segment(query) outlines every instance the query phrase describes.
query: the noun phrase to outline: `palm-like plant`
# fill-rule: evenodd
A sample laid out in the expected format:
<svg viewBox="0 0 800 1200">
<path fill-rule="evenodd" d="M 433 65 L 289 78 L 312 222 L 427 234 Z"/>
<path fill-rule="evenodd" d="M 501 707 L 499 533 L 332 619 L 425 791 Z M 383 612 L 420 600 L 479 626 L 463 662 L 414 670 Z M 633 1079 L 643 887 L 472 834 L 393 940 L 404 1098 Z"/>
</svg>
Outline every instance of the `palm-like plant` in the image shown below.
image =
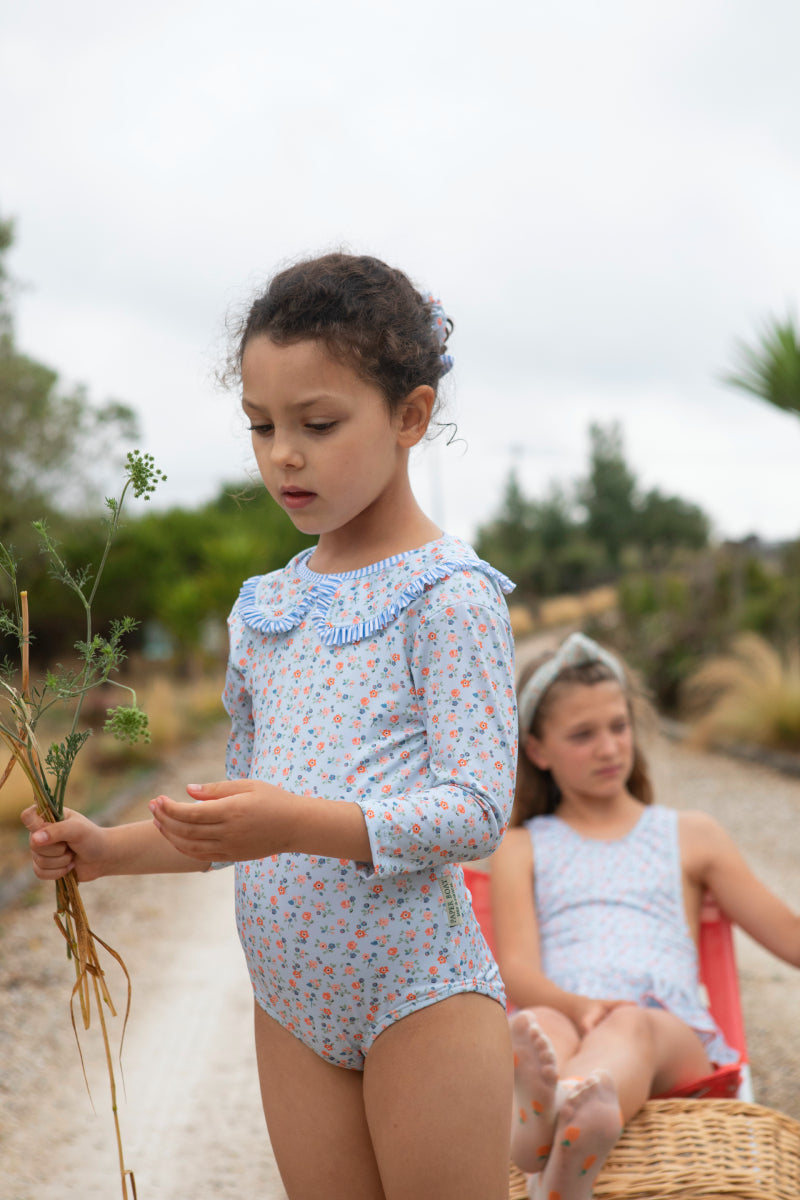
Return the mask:
<svg viewBox="0 0 800 1200">
<path fill-rule="evenodd" d="M 736 343 L 738 361 L 733 372 L 724 375 L 723 380 L 730 385 L 746 391 L 784 410 L 800 415 L 800 335 L 791 316 L 783 320 L 771 316 L 764 324 L 758 342 L 753 346 L 740 339 Z"/>
</svg>

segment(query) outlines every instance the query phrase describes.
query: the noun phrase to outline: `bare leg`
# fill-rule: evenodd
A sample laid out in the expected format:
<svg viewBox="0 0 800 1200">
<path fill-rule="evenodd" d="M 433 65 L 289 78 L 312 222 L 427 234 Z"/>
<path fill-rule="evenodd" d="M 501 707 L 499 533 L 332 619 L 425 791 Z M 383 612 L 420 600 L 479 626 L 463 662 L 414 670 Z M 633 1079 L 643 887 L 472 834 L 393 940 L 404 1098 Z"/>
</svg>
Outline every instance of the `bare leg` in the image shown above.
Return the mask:
<svg viewBox="0 0 800 1200">
<path fill-rule="evenodd" d="M 256 1045 L 264 1110 L 275 1156 L 289 1200 L 304 1200 L 317 1195 L 334 1200 L 506 1200 L 512 1071 L 507 1022 L 502 1007 L 486 996 L 467 994 L 451 997 L 402 1019 L 379 1036 L 368 1053 L 364 1074 L 328 1064 L 256 1006 Z"/>
<path fill-rule="evenodd" d="M 385 1200 L 364 1110 L 361 1072 L 347 1070 L 327 1063 L 255 1005 L 256 1049 L 264 1110 L 271 1142 L 283 1183 L 290 1200 L 306 1200 L 312 1196 L 324 1196 L 328 1200 Z"/>
<path fill-rule="evenodd" d="M 650 1097 L 707 1074 L 712 1068 L 698 1036 L 678 1018 L 662 1009 L 624 1005 L 614 1010 L 581 1039 L 573 1024 L 559 1011 L 542 1007 L 524 1010 L 533 1014 L 539 1026 L 552 1045 L 561 1079 L 569 1077 L 585 1078 L 596 1068 L 606 1068 L 613 1078 L 626 1121 L 630 1119 Z"/>
<path fill-rule="evenodd" d="M 532 1200 L 588 1200 L 595 1177 L 623 1126 L 652 1095 L 707 1073 L 711 1067 L 698 1036 L 677 1017 L 662 1010 L 625 1005 L 613 1011 L 581 1040 L 575 1027 L 558 1011 L 542 1008 L 523 1011 L 512 1019 L 511 1027 L 515 1056 L 515 1112 L 511 1158 L 524 1170 L 537 1173 L 529 1184 Z M 554 1111 L 557 1115 L 555 1133 L 548 1136 Z M 527 1109 L 525 1123 L 520 1123 L 518 1109 Z M 546 1146 L 551 1140 L 553 1149 L 546 1159 Z"/>
<path fill-rule="evenodd" d="M 364 1096 L 368 1124 L 387 1200 L 506 1200 L 508 1189 L 508 1160 L 512 1083 L 511 1053 L 507 1019 L 501 1006 L 486 996 L 470 993 L 453 996 L 403 1018 L 378 1037 L 367 1055 L 364 1079 Z M 354 1187 L 349 1196 L 362 1195 Z"/>
<path fill-rule="evenodd" d="M 598 1068 L 606 1069 L 614 1081 L 625 1121 L 629 1120 L 651 1096 L 700 1077 L 712 1069 L 699 1037 L 683 1021 L 665 1010 L 627 1005 L 614 1010 L 583 1038 L 577 1051 L 565 1065 L 565 1073 L 584 1078 Z"/>
<path fill-rule="evenodd" d="M 568 1064 L 578 1051 L 582 1039 L 576 1027 L 568 1017 L 558 1010 L 540 1006 L 524 1010 L 534 1016 L 540 1028 L 550 1042 L 557 1060 L 559 1076 L 566 1076 Z"/>
</svg>

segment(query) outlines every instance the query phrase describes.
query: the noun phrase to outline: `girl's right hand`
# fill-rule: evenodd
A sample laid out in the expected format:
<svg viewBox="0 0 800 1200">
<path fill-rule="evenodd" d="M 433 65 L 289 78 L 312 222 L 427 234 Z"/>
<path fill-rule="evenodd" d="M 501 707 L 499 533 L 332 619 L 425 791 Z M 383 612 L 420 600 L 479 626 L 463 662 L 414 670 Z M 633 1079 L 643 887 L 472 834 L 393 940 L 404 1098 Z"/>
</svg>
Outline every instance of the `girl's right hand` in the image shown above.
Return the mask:
<svg viewBox="0 0 800 1200">
<path fill-rule="evenodd" d="M 104 854 L 104 839 L 107 831 L 96 825 L 81 813 L 65 808 L 63 820 L 56 823 L 47 822 L 40 815 L 34 805 L 22 811 L 21 820 L 28 830 L 34 873 L 40 880 L 56 880 L 65 876 L 74 869 L 79 882 L 89 881 L 103 874 L 101 864 Z"/>
<path fill-rule="evenodd" d="M 570 1017 L 583 1037 L 599 1025 L 606 1016 L 615 1009 L 624 1005 L 635 1004 L 635 1001 L 623 1000 L 606 1000 L 579 996 L 575 996 L 573 1002 L 570 1006 Z"/>
</svg>

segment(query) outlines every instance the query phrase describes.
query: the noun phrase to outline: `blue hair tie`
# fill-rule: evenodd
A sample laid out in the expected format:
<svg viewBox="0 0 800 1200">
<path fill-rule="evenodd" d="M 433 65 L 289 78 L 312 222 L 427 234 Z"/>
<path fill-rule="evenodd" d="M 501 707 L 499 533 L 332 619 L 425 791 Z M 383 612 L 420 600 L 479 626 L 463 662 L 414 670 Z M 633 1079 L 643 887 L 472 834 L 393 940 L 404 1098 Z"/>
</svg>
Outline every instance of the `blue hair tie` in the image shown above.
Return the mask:
<svg viewBox="0 0 800 1200">
<path fill-rule="evenodd" d="M 440 301 L 432 295 L 428 295 L 428 301 L 431 307 L 432 321 L 432 328 L 441 349 L 440 359 L 442 367 L 442 375 L 448 373 L 452 368 L 454 364 L 453 356 L 444 352 L 448 333 L 447 323 L 448 319 L 445 311 Z"/>
</svg>

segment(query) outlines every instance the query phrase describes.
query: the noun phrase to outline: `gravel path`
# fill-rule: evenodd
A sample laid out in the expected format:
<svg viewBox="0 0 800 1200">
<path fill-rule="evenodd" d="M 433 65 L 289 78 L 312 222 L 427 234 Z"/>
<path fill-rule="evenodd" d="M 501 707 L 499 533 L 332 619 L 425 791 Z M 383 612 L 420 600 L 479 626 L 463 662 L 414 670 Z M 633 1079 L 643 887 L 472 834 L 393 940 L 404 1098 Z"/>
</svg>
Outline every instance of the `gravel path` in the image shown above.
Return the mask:
<svg viewBox="0 0 800 1200">
<path fill-rule="evenodd" d="M 94 930 L 123 956 L 133 983 L 132 1009 L 123 1054 L 125 1093 L 116 1072 L 125 1166 L 134 1170 L 139 1200 L 176 1200 L 185 1198 L 286 1200 L 264 1126 L 252 1040 L 252 993 L 235 929 L 231 870 L 204 874 L 99 880 L 81 889 Z M 5 1200 L 108 1200 L 122 1195 L 108 1088 L 99 1027 L 81 1037 L 96 1114 L 86 1092 L 67 1007 L 74 976 L 52 918 L 52 886 L 36 884 L 30 905 L 18 904 L 0 914 L 0 1196 Z M 203 746 L 177 756 L 172 768 L 159 779 L 158 789 L 180 797 L 186 778 L 221 779 L 226 731 L 220 728 Z M 112 965 L 107 974 L 116 1007 L 125 1008 L 125 979 Z M 147 818 L 147 795 L 126 814 L 126 819 Z"/>
<path fill-rule="evenodd" d="M 133 979 L 133 1005 L 124 1054 L 126 1097 L 119 1096 L 126 1164 L 135 1171 L 139 1200 L 284 1198 L 263 1123 L 252 1047 L 250 986 L 234 929 L 231 871 L 208 875 L 101 880 L 84 888 L 84 899 L 97 932 L 123 955 Z M 28 899 L 0 913 L 0 1185 L 2 1200 L 104 1200 L 121 1195 L 107 1087 L 94 1029 L 82 1038 L 97 1115 L 87 1098 L 67 1010 L 71 970 L 51 918 L 52 890 L 39 884 Z M 800 802 L 800 783 L 759 766 L 695 752 L 658 739 L 650 750 L 658 796 L 664 803 L 705 809 L 720 819 L 735 836 L 755 871 L 800 912 L 800 875 L 795 865 Z M 756 1100 L 800 1119 L 800 1037 L 782 1035 L 795 1029 L 800 997 L 800 976 L 742 936 L 737 943 Z M 184 778 L 218 778 L 225 734 L 219 730 L 203 746 L 180 755 L 159 781 L 159 788 L 179 796 Z M 124 980 L 111 982 L 116 1001 L 124 1004 Z M 147 816 L 144 795 L 130 817 Z"/>
</svg>

